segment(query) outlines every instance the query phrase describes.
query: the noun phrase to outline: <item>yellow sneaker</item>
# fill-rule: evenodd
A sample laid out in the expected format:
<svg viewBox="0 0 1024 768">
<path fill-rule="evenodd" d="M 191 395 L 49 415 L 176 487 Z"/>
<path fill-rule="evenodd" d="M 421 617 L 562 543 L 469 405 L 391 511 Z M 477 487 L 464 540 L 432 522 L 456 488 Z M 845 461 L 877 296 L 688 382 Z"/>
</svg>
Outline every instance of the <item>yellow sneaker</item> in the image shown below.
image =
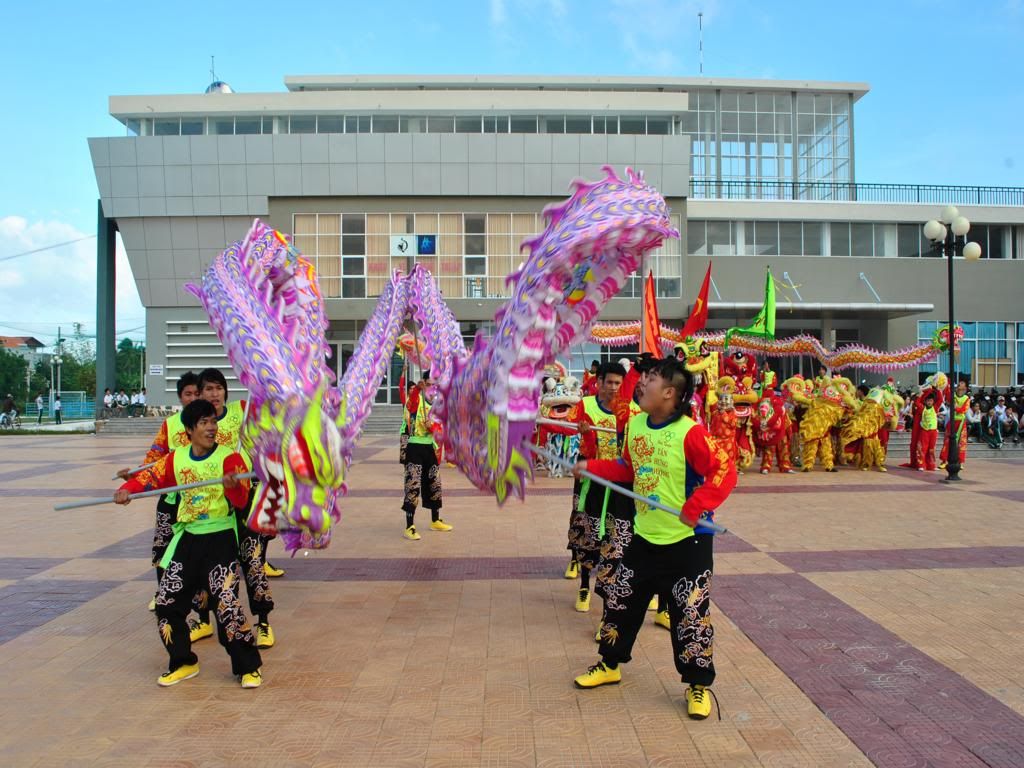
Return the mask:
<svg viewBox="0 0 1024 768">
<path fill-rule="evenodd" d="M 416 531 L 415 526 L 410 526 L 405 529 L 403 536 L 407 539 L 416 541 L 421 539 L 421 535 Z"/>
<path fill-rule="evenodd" d="M 655 613 L 654 623 L 659 626 L 663 627 L 667 629 L 671 629 L 671 622 L 669 612 L 666 610 Z"/>
<path fill-rule="evenodd" d="M 264 563 L 264 571 L 267 577 L 278 578 L 285 575 L 285 570 L 272 565 L 269 561 Z"/>
<path fill-rule="evenodd" d="M 695 685 L 691 685 L 687 690 L 686 695 L 688 715 L 694 719 L 705 719 L 711 714 L 711 700 L 710 693 L 705 686 Z"/>
<path fill-rule="evenodd" d="M 256 646 L 259 648 L 269 648 L 274 646 L 275 642 L 274 632 L 268 623 L 258 623 L 256 629 Z"/>
<path fill-rule="evenodd" d="M 579 676 L 574 679 L 574 684 L 577 688 L 588 689 L 611 684 L 618 684 L 621 680 L 621 672 L 618 667 L 613 669 L 609 667 L 603 662 L 599 662 L 589 668 L 585 674 Z"/>
<path fill-rule="evenodd" d="M 571 560 L 566 569 L 564 574 L 564 578 L 574 580 L 579 577 L 579 563 L 575 560 Z"/>
<path fill-rule="evenodd" d="M 431 530 L 447 532 L 452 530 L 453 526 L 446 523 L 443 519 L 439 519 L 436 521 L 432 521 L 429 526 Z"/>
<path fill-rule="evenodd" d="M 595 636 L 595 642 L 600 643 L 601 639 L 601 635 L 603 627 L 603 621 L 598 626 Z"/>
<path fill-rule="evenodd" d="M 590 608 L 590 589 L 579 589 L 578 597 L 575 603 L 575 610 L 579 612 L 588 612 Z"/>
<path fill-rule="evenodd" d="M 648 611 L 657 611 L 659 600 L 658 596 L 656 594 L 651 600 L 647 608 Z"/>
<path fill-rule="evenodd" d="M 189 621 L 190 641 L 194 643 L 202 639 L 209 637 L 213 635 L 213 628 L 211 623 L 205 622 Z"/>
<path fill-rule="evenodd" d="M 150 601 L 148 605 L 148 609 L 150 612 L 154 612 L 156 607 L 156 599 L 155 597 L 150 600 Z"/>
<path fill-rule="evenodd" d="M 176 670 L 163 673 L 157 680 L 158 685 L 165 687 L 172 686 L 184 680 L 197 676 L 199 673 L 199 665 L 197 664 L 179 666 Z"/>
<path fill-rule="evenodd" d="M 259 669 L 252 672 L 242 675 L 240 680 L 242 688 L 259 688 L 262 684 L 262 677 Z"/>
</svg>

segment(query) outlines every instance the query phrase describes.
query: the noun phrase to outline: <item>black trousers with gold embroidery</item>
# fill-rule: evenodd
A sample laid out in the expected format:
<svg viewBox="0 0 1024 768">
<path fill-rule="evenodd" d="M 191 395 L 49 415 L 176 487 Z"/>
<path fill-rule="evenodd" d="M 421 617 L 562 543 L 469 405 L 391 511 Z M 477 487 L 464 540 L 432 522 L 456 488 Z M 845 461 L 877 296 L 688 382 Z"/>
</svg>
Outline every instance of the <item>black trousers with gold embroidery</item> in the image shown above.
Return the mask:
<svg viewBox="0 0 1024 768">
<path fill-rule="evenodd" d="M 433 445 L 410 442 L 407 447 L 404 477 L 404 495 L 402 507 L 408 519 L 416 511 L 420 497 L 422 497 L 422 505 L 436 514 L 442 508 L 442 489 L 439 471 L 440 469 Z"/>
<path fill-rule="evenodd" d="M 632 648 L 654 593 L 666 597 L 671 624 L 671 640 L 676 668 L 685 683 L 708 686 L 715 678 L 713 659 L 713 629 L 710 619 L 710 592 L 713 570 L 713 535 L 695 535 L 674 544 L 656 546 L 635 533 L 617 569 L 614 582 L 604 585 L 604 622 L 601 629 L 600 653 L 604 662 L 618 664 L 630 661 Z"/>
<path fill-rule="evenodd" d="M 274 605 L 270 584 L 264 567 L 266 556 L 266 546 L 271 537 L 264 536 L 249 529 L 246 524 L 257 489 L 253 484 L 245 508 L 233 510 L 236 517 L 237 540 L 238 544 L 237 551 L 246 588 L 251 613 L 260 622 L 267 622 Z M 208 605 L 209 595 L 205 593 L 197 596 L 196 609 L 201 621 L 208 622 L 210 609 Z"/>
<path fill-rule="evenodd" d="M 184 665 L 197 663 L 197 657 L 192 651 L 187 617 L 191 609 L 194 595 L 199 591 L 208 590 L 217 626 L 219 640 L 230 655 L 233 675 L 242 675 L 259 669 L 261 660 L 252 629 L 244 614 L 240 600 L 238 548 L 235 531 L 229 530 L 199 535 L 185 533 L 178 542 L 173 556 L 163 574 L 156 600 L 156 615 L 160 637 L 169 655 L 169 672 Z"/>
</svg>

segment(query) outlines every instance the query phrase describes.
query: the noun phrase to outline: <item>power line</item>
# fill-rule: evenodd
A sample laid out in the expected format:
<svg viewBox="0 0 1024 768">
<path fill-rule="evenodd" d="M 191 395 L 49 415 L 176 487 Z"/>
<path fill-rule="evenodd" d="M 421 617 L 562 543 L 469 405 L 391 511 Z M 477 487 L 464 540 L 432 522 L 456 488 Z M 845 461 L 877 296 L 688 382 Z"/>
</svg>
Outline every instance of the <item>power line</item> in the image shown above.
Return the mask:
<svg viewBox="0 0 1024 768">
<path fill-rule="evenodd" d="M 29 255 L 50 250 L 91 239 L 95 239 L 96 235 L 88 235 L 83 237 L 31 250 L 18 253 L 0 258 L 0 262 L 2 262 Z"/>
</svg>

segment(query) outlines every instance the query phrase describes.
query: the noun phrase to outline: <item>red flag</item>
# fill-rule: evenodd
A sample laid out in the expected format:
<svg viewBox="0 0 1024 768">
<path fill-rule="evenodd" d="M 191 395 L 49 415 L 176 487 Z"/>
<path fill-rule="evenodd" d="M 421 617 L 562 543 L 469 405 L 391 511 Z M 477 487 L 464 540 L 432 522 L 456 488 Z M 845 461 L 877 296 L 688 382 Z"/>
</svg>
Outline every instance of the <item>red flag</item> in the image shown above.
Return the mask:
<svg viewBox="0 0 1024 768">
<path fill-rule="evenodd" d="M 696 301 L 693 307 L 689 318 L 683 328 L 680 334 L 684 340 L 689 336 L 691 336 L 703 330 L 706 326 L 708 318 L 708 297 L 711 275 L 711 263 L 709 263 L 704 280 Z"/>
<path fill-rule="evenodd" d="M 644 308 L 642 324 L 643 342 L 642 351 L 649 352 L 657 359 L 661 359 L 663 354 L 660 342 L 660 326 L 656 301 L 655 283 L 652 272 L 649 272 L 645 282 L 644 303 Z"/>
</svg>

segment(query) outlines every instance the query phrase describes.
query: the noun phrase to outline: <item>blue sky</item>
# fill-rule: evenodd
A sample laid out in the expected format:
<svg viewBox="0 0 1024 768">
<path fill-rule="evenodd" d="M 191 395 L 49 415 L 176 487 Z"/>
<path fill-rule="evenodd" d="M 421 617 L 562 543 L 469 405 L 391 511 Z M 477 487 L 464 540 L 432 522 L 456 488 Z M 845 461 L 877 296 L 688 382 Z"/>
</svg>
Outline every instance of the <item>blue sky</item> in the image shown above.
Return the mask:
<svg viewBox="0 0 1024 768">
<path fill-rule="evenodd" d="M 209 55 L 216 54 L 217 75 L 242 92 L 282 91 L 285 74 L 425 73 L 698 75 L 697 11 L 704 11 L 704 76 L 867 82 L 872 89 L 855 108 L 857 181 L 1021 186 L 1024 169 L 1024 58 L 1024 2 L 1017 0 L 866 2 L 862 3 L 628 0 L 481 0 L 477 2 L 197 2 L 155 3 L 63 0 L 55 3 L 8 3 L 0 67 L 5 74 L 5 118 L 0 124 L 4 176 L 0 189 L 0 257 L 95 233 L 96 187 L 85 139 L 89 136 L 123 135 L 124 128 L 106 114 L 109 94 L 200 93 L 209 81 Z M 87 332 L 94 327 L 94 241 L 88 240 L 55 251 L 0 262 L 0 335 L 25 330 L 49 341 L 59 323 L 83 322 Z M 118 330 L 142 325 L 142 312 L 131 280 L 124 277 L 118 288 Z"/>
</svg>

